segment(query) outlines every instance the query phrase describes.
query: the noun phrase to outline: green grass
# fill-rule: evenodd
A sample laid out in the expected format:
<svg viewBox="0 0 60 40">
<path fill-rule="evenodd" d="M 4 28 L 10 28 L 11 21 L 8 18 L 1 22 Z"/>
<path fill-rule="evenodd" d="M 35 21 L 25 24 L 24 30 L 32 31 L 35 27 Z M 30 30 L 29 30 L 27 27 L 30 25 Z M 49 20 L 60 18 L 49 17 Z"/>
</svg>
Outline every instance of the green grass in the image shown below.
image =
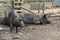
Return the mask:
<svg viewBox="0 0 60 40">
<path fill-rule="evenodd" d="M 41 1 L 39 2 L 43 1 L 43 0 L 25 0 L 25 2 L 38 2 Z M 8 1 L 12 1 L 10 0 L 1 0 L 5 3 L 7 3 Z M 52 2 L 52 0 L 44 0 L 46 2 Z"/>
<path fill-rule="evenodd" d="M 5 3 L 6 3 L 10 0 L 0 0 L 0 2 Z"/>
<path fill-rule="evenodd" d="M 25 0 L 28 2 L 38 2 L 41 1 L 39 2 L 43 1 L 43 0 Z M 46 2 L 52 2 L 52 0 L 44 0 Z"/>
<path fill-rule="evenodd" d="M 4 14 L 0 13 L 0 17 L 1 16 Z"/>
</svg>

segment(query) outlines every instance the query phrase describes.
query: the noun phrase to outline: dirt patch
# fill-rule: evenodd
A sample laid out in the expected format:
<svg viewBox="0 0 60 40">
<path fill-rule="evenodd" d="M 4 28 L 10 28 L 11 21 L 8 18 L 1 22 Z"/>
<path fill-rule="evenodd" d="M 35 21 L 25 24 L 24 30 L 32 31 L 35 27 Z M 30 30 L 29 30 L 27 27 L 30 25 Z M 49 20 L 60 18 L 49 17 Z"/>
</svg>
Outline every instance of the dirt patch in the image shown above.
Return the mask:
<svg viewBox="0 0 60 40">
<path fill-rule="evenodd" d="M 24 27 L 22 28 L 24 29 L 20 29 L 20 26 L 19 29 L 20 32 L 17 34 L 13 32 L 14 33 L 10 33 L 9 28 L 10 27 L 4 27 L 6 26 L 2 27 L 5 29 L 4 31 L 2 31 L 4 30 L 0 31 L 0 40 L 60 40 L 60 20 L 59 19 L 60 17 L 51 17 L 52 21 L 51 19 L 51 24 L 43 25 L 37 25 L 31 24 Z M 57 22 L 56 20 L 57 18 Z M 8 29 L 7 31 L 6 29 Z"/>
</svg>

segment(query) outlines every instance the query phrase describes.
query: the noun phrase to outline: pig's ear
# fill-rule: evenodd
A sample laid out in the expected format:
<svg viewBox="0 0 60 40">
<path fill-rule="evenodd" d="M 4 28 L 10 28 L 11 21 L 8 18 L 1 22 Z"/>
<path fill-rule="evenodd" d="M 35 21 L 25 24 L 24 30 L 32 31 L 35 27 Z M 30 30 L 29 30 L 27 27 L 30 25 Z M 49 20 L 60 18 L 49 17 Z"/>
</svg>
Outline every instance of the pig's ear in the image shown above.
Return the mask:
<svg viewBox="0 0 60 40">
<path fill-rule="evenodd" d="M 46 15 L 42 16 L 45 17 L 46 17 Z"/>
</svg>

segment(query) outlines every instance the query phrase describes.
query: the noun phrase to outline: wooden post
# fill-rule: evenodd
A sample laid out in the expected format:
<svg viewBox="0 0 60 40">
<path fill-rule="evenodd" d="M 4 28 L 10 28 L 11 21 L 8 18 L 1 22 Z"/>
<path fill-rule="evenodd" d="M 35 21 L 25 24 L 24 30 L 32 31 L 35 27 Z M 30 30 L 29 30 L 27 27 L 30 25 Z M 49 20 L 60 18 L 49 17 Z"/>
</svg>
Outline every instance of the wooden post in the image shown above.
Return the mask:
<svg viewBox="0 0 60 40">
<path fill-rule="evenodd" d="M 53 7 L 53 1 L 55 0 L 52 0 L 52 9 Z"/>
<path fill-rule="evenodd" d="M 35 15 L 35 13 L 23 7 L 21 8 L 31 13 L 34 13 Z"/>
<path fill-rule="evenodd" d="M 45 11 L 44 6 L 45 8 L 44 1 L 44 0 L 43 1 L 43 15 L 44 13 L 44 9 Z"/>
<path fill-rule="evenodd" d="M 38 3 L 38 15 L 40 12 L 40 0 Z"/>
</svg>

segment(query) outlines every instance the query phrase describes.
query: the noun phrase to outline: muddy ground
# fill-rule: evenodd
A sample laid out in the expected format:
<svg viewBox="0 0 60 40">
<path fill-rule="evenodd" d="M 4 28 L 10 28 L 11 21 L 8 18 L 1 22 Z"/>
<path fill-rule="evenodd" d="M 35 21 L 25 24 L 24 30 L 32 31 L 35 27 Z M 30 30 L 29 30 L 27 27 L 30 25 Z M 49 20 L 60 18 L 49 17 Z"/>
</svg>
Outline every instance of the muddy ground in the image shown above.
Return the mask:
<svg viewBox="0 0 60 40">
<path fill-rule="evenodd" d="M 19 33 L 17 34 L 16 35 L 15 30 L 12 34 L 11 32 L 10 34 L 9 27 L 1 25 L 0 27 L 3 27 L 4 29 L 5 30 L 0 30 L 0 40 L 60 40 L 60 17 L 51 17 L 50 20 L 51 20 L 51 24 L 41 25 L 33 25 L 35 24 L 25 25 L 27 26 L 23 27 L 23 30 L 22 28 L 21 30 L 19 26 Z"/>
</svg>

